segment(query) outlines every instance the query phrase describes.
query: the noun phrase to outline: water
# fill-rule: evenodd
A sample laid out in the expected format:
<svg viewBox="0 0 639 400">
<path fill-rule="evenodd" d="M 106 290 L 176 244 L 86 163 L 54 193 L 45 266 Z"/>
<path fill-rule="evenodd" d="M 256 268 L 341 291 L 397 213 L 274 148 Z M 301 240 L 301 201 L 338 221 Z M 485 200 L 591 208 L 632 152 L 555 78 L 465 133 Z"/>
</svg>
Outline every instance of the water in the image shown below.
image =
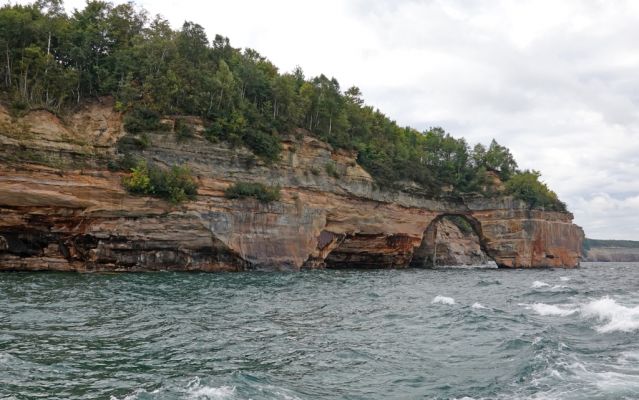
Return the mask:
<svg viewBox="0 0 639 400">
<path fill-rule="evenodd" d="M 639 399 L 639 264 L 586 264 L 578 270 L 514 270 L 476 269 L 345 271 L 317 271 L 298 273 L 189 274 L 185 273 L 106 274 L 0 273 L 0 398 L 17 399 L 413 399 Z"/>
</svg>

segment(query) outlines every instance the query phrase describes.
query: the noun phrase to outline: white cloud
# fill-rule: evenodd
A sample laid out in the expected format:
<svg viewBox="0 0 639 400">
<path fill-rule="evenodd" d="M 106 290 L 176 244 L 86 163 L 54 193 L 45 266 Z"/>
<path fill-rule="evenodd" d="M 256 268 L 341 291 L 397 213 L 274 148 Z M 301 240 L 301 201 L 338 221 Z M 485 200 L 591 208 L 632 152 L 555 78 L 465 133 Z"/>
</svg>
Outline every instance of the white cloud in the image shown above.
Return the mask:
<svg viewBox="0 0 639 400">
<path fill-rule="evenodd" d="M 566 201 L 589 237 L 639 239 L 639 91 L 639 53 L 636 49 L 636 39 L 639 35 L 639 2 L 630 0 L 447 0 L 251 1 L 141 0 L 141 4 L 152 14 L 161 13 L 178 28 L 184 20 L 192 20 L 204 26 L 211 37 L 218 33 L 228 36 L 235 47 L 253 47 L 285 71 L 300 65 L 310 76 L 322 73 L 338 78 L 343 88 L 355 84 L 361 88 L 368 103 L 374 105 L 400 123 L 422 129 L 439 124 L 457 136 L 464 136 L 471 142 L 489 142 L 493 137 L 512 149 L 521 167 L 539 169 L 550 186 Z M 66 0 L 67 9 L 82 7 L 84 1 Z"/>
</svg>

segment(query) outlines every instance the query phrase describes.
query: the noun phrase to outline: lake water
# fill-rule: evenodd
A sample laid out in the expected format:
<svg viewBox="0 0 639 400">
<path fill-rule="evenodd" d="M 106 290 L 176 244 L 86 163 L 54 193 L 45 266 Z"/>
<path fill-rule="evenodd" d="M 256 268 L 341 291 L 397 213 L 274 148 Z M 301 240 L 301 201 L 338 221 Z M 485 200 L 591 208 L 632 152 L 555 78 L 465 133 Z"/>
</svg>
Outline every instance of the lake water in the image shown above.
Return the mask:
<svg viewBox="0 0 639 400">
<path fill-rule="evenodd" d="M 466 269 L 350 271 L 314 271 L 298 273 L 244 273 L 210 274 L 176 273 L 110 274 L 0 273 L 0 398 L 27 399 L 489 399 L 639 399 L 639 264 L 584 264 L 579 270 L 528 270 Z"/>
</svg>

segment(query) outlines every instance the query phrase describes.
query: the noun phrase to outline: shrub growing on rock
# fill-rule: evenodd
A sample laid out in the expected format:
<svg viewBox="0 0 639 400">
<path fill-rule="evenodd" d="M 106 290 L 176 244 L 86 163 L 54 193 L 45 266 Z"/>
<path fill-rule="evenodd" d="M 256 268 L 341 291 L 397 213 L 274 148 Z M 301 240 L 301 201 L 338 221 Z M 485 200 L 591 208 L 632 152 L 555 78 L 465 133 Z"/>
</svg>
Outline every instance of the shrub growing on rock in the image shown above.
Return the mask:
<svg viewBox="0 0 639 400">
<path fill-rule="evenodd" d="M 192 176 L 190 169 L 186 166 L 173 166 L 168 170 L 142 160 L 135 167 L 131 169 L 131 174 L 123 179 L 123 185 L 130 193 L 154 196 L 167 200 L 175 204 L 180 203 L 186 200 L 193 200 L 197 194 L 197 184 Z"/>
<path fill-rule="evenodd" d="M 334 177 L 332 178 L 338 179 L 340 178 L 340 174 L 337 168 L 335 163 L 331 161 L 325 164 L 325 170 L 329 176 Z"/>
<path fill-rule="evenodd" d="M 183 119 L 177 119 L 175 123 L 175 132 L 177 141 L 180 142 L 187 140 L 191 138 L 195 135 L 195 129 L 188 122 Z"/>
<path fill-rule="evenodd" d="M 163 130 L 163 126 L 160 121 L 160 114 L 147 108 L 135 108 L 124 116 L 124 127 L 127 132 L 132 133 L 136 133 L 152 131 Z"/>
<path fill-rule="evenodd" d="M 225 190 L 225 198 L 234 199 L 252 197 L 264 203 L 268 203 L 274 201 L 280 200 L 280 190 L 279 186 L 272 187 L 264 185 L 260 183 L 244 182 L 236 182 Z"/>
</svg>

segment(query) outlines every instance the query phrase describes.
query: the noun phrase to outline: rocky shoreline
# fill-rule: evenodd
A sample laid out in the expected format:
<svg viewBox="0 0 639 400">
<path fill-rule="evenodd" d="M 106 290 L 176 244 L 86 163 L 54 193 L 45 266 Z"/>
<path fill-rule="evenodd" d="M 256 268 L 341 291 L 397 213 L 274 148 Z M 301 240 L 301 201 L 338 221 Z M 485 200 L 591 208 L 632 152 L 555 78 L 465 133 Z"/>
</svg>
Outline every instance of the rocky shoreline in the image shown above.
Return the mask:
<svg viewBox="0 0 639 400">
<path fill-rule="evenodd" d="M 407 186 L 405 191 L 380 190 L 367 172 L 357 164 L 355 153 L 338 151 L 298 129 L 284 142 L 280 161 L 269 164 L 255 158 L 250 151 L 220 143 L 210 143 L 201 136 L 203 128 L 198 118 L 191 118 L 196 133 L 186 141 L 176 141 L 175 134 L 147 133 L 148 144 L 136 154 L 161 165 L 188 164 L 199 184 L 197 199 L 177 205 L 155 198 L 127 194 L 120 182 L 125 173 L 108 170 L 108 162 L 119 157 L 118 148 L 127 134 L 122 127 L 122 118 L 109 99 L 87 104 L 63 119 L 44 110 L 33 111 L 17 119 L 0 105 L 0 270 L 113 271 L 179 270 L 186 271 L 297 270 L 304 268 L 398 268 L 427 265 L 434 249 L 447 241 L 450 257 L 463 259 L 469 251 L 479 254 L 477 248 L 501 267 L 578 267 L 583 235 L 582 229 L 572 223 L 572 214 L 529 209 L 523 202 L 507 197 L 489 199 L 477 197 L 454 201 L 440 201 L 425 198 Z M 227 199 L 223 191 L 237 181 L 258 182 L 281 187 L 281 200 L 266 204 L 253 199 Z M 477 242 L 470 246 L 469 237 L 453 232 L 452 227 L 434 228 L 447 215 L 465 220 Z M 324 168 L 329 162 L 334 168 L 330 175 Z M 445 230 L 448 240 L 437 240 Z"/>
</svg>

